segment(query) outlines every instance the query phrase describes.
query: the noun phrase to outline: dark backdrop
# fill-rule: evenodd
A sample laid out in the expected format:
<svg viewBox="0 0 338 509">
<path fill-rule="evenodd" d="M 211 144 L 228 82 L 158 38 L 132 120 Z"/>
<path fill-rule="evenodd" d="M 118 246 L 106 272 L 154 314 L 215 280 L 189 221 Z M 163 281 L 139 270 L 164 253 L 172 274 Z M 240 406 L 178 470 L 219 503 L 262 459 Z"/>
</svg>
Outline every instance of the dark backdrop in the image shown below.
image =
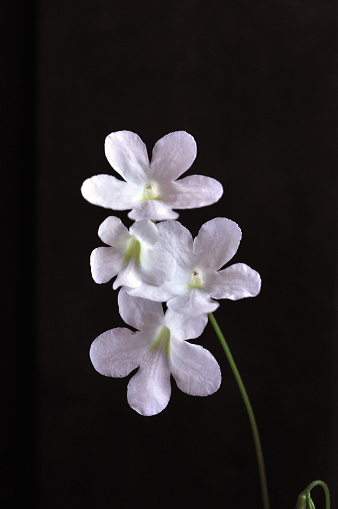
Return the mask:
<svg viewBox="0 0 338 509">
<path fill-rule="evenodd" d="M 6 491 L 12 507 L 21 491 L 41 509 L 134 507 L 261 508 L 259 485 L 252 438 L 244 406 L 218 341 L 209 324 L 199 341 L 213 353 L 222 367 L 222 388 L 211 398 L 190 398 L 175 387 L 168 408 L 157 416 L 145 419 L 129 408 L 126 399 L 127 379 L 108 379 L 95 372 L 87 356 L 93 338 L 108 329 L 122 325 L 111 285 L 96 285 L 90 277 L 89 254 L 98 245 L 97 228 L 110 212 L 87 203 L 80 195 L 81 181 L 94 174 L 111 172 L 103 151 L 104 139 L 110 132 L 125 129 L 138 133 L 150 149 L 158 138 L 174 130 L 186 130 L 197 139 L 198 157 L 188 174 L 198 173 L 219 179 L 225 190 L 220 202 L 208 208 L 181 212 L 180 220 L 196 235 L 201 224 L 215 216 L 225 216 L 237 221 L 244 234 L 235 262 L 245 262 L 260 272 L 264 284 L 258 298 L 234 302 L 223 301 L 215 315 L 232 349 L 255 409 L 264 449 L 272 509 L 294 508 L 298 493 L 318 477 L 330 483 L 334 507 L 338 505 L 337 288 L 337 126 L 337 3 L 333 0 L 230 1 L 41 0 L 37 3 L 12 2 L 2 23 L 8 40 L 4 49 L 5 60 L 2 156 L 10 183 L 2 186 L 4 252 L 5 324 L 10 324 L 3 343 L 6 471 L 17 490 Z M 126 213 L 117 213 L 129 225 Z"/>
</svg>

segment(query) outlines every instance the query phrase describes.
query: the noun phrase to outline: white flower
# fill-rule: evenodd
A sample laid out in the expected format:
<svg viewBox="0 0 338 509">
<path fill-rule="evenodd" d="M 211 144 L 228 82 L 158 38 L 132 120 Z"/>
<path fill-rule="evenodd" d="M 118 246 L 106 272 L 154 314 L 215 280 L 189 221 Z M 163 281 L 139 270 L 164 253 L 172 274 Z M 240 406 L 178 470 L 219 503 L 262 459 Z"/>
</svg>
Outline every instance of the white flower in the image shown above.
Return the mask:
<svg viewBox="0 0 338 509">
<path fill-rule="evenodd" d="M 132 209 L 128 215 L 132 220 L 146 219 L 157 220 L 174 219 L 179 216 L 172 208 L 185 209 L 200 207 L 212 204 L 219 200 L 223 192 L 222 185 L 214 179 L 205 176 L 195 175 L 189 176 L 177 181 L 178 177 L 190 168 L 196 156 L 196 144 L 194 138 L 183 130 L 171 133 L 158 140 L 153 149 L 151 164 L 149 161 L 146 147 L 138 135 L 129 131 L 119 131 L 110 134 L 105 141 L 105 154 L 112 167 L 124 178 L 126 182 L 120 180 L 110 175 L 96 175 L 84 181 L 81 190 L 83 195 L 90 203 L 115 210 L 125 210 Z"/>
<path fill-rule="evenodd" d="M 141 287 L 144 282 L 150 285 L 160 285 L 171 278 L 175 268 L 175 261 L 169 253 L 160 249 L 152 249 L 158 238 L 158 228 L 151 220 L 142 220 L 133 224 L 128 231 L 119 218 L 110 215 L 99 227 L 98 234 L 101 240 L 111 247 L 97 247 L 91 254 L 90 261 L 92 276 L 96 283 L 105 283 L 117 275 L 113 285 L 114 290 L 123 285 L 134 288 Z"/>
<path fill-rule="evenodd" d="M 219 271 L 236 253 L 241 239 L 241 231 L 238 225 L 229 219 L 223 218 L 216 218 L 204 223 L 194 241 L 189 231 L 177 221 L 166 221 L 158 225 L 159 237 L 156 247 L 163 249 L 173 255 L 176 261 L 176 270 L 173 278 L 165 283 L 160 287 L 152 287 L 148 285 L 142 286 L 142 297 L 161 302 L 167 301 L 168 308 L 176 312 L 192 316 L 215 311 L 220 304 L 212 299 L 220 299 L 224 298 L 235 300 L 246 297 L 256 296 L 260 292 L 261 280 L 259 274 L 244 263 L 238 263 Z M 135 296 L 139 295 L 138 289 L 129 288 L 128 293 Z"/>
<path fill-rule="evenodd" d="M 164 316 L 162 304 L 144 299 L 130 297 L 122 287 L 118 297 L 120 315 L 126 323 L 138 330 L 136 333 L 126 328 L 116 328 L 105 332 L 95 339 L 91 346 L 90 357 L 94 367 L 101 374 L 112 377 L 125 377 L 138 367 L 138 372 L 128 381 L 127 396 L 129 405 L 140 414 L 148 416 L 161 412 L 168 404 L 171 393 L 170 375 L 173 376 L 179 389 L 190 395 L 207 396 L 218 390 L 221 382 L 221 373 L 218 363 L 209 351 L 198 345 L 188 343 L 184 340 L 199 337 L 203 331 L 207 322 L 207 315 L 188 318 L 168 310 Z"/>
</svg>

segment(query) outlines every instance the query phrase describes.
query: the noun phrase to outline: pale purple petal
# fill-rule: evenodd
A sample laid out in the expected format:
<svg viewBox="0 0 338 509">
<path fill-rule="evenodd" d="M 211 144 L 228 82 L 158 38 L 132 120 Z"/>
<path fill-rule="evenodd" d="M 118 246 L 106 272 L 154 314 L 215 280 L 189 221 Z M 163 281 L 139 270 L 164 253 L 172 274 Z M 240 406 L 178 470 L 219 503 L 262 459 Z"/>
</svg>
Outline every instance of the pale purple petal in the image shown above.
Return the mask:
<svg viewBox="0 0 338 509">
<path fill-rule="evenodd" d="M 159 286 L 172 278 L 175 271 L 176 262 L 175 261 L 171 254 L 166 251 L 159 249 L 150 249 L 142 248 L 140 258 L 140 264 L 142 272 L 142 281 L 147 284 L 150 284 L 155 286 Z"/>
<path fill-rule="evenodd" d="M 185 342 L 171 342 L 170 361 L 170 369 L 173 376 L 179 389 L 190 395 L 199 396 L 207 396 L 212 394 L 218 390 L 221 382 L 221 373 L 219 365 L 211 353 L 200 345 L 196 345 Z"/>
<path fill-rule="evenodd" d="M 191 175 L 172 183 L 167 189 L 165 196 L 162 199 L 173 208 L 184 209 L 188 209 L 201 207 L 213 204 L 219 200 L 223 193 L 222 185 L 216 180 L 209 177 L 197 175 Z"/>
<path fill-rule="evenodd" d="M 187 285 L 189 278 L 190 270 L 176 264 L 176 268 L 170 280 L 165 282 L 159 286 L 150 285 L 143 282 L 141 286 L 137 288 L 126 288 L 126 290 L 130 295 L 142 297 L 159 302 L 165 302 L 186 290 Z"/>
<path fill-rule="evenodd" d="M 142 284 L 142 274 L 139 263 L 135 258 L 131 258 L 129 261 L 123 264 L 113 284 L 113 289 L 116 290 L 119 286 L 137 287 Z"/>
<path fill-rule="evenodd" d="M 123 257 L 115 248 L 109 247 L 100 247 L 93 250 L 90 257 L 90 263 L 92 276 L 95 282 L 101 284 L 106 283 L 112 279 L 118 273 L 122 266 L 123 262 Z"/>
<path fill-rule="evenodd" d="M 122 377 L 126 376 L 133 370 L 139 366 L 149 347 L 149 341 L 145 336 L 138 332 L 134 333 L 128 329 L 124 328 L 116 328 L 107 331 L 96 338 L 92 344 L 90 350 L 90 358 L 95 369 L 102 375 L 113 377 Z"/>
<path fill-rule="evenodd" d="M 165 283 L 166 288 L 171 292 L 172 296 L 178 295 L 186 290 L 188 286 L 191 273 L 191 268 L 188 266 L 184 266 L 176 264 L 176 269 L 173 276 L 171 280 Z"/>
<path fill-rule="evenodd" d="M 149 161 L 146 146 L 138 135 L 129 131 L 117 131 L 119 132 L 114 132 L 107 136 L 105 142 L 105 153 L 108 160 L 112 167 L 128 182 L 141 184 L 146 182 L 149 171 Z"/>
<path fill-rule="evenodd" d="M 258 273 L 247 265 L 242 263 L 238 263 L 216 273 L 213 278 L 208 287 L 208 291 L 213 298 L 225 298 L 233 300 L 236 300 L 247 297 L 253 297 L 259 294 L 261 283 L 261 279 Z"/>
<path fill-rule="evenodd" d="M 136 222 L 131 226 L 129 230 L 130 234 L 134 236 L 139 240 L 152 247 L 156 242 L 158 238 L 158 233 L 157 226 L 150 220 L 141 220 Z"/>
<path fill-rule="evenodd" d="M 195 339 L 201 335 L 208 321 L 208 316 L 206 312 L 197 316 L 188 316 L 180 314 L 168 309 L 165 314 L 164 322 L 166 326 L 170 329 L 171 334 L 176 338 L 183 341 L 187 339 Z"/>
<path fill-rule="evenodd" d="M 163 201 L 157 200 L 144 200 L 146 201 L 139 202 L 128 214 L 128 217 L 134 220 L 148 219 L 156 221 L 161 221 L 171 219 L 175 219 L 179 216 L 178 213 L 174 212 L 170 206 L 166 205 Z"/>
<path fill-rule="evenodd" d="M 177 313 L 186 315 L 191 316 L 196 316 L 205 313 L 213 312 L 219 307 L 219 303 L 212 300 L 207 293 L 199 289 L 194 288 L 190 289 L 179 295 L 170 299 L 167 303 L 168 308 Z"/>
<path fill-rule="evenodd" d="M 170 298 L 174 296 L 174 295 L 166 283 L 160 286 L 156 286 L 144 283 L 138 287 L 133 288 L 129 287 L 124 287 L 128 294 L 134 297 L 140 297 L 154 301 L 159 302 L 166 302 Z"/>
<path fill-rule="evenodd" d="M 167 251 L 174 257 L 178 265 L 184 266 L 190 266 L 193 255 L 193 241 L 192 236 L 188 229 L 183 226 L 182 224 L 177 221 L 166 221 L 159 224 L 158 223 L 159 239 L 156 247 L 158 247 Z"/>
<path fill-rule="evenodd" d="M 129 237 L 128 229 L 124 226 L 122 222 L 119 218 L 114 216 L 110 216 L 103 221 L 100 226 L 98 231 L 98 235 L 101 240 L 105 243 L 111 246 L 115 246 L 118 242 L 121 237 L 124 236 L 127 238 Z"/>
<path fill-rule="evenodd" d="M 125 210 L 133 208 L 140 198 L 142 192 L 137 186 L 121 181 L 110 175 L 100 174 L 102 175 L 96 175 L 84 181 L 81 188 L 81 192 L 84 198 L 92 204 L 115 210 Z"/>
<path fill-rule="evenodd" d="M 191 135 L 184 131 L 179 131 L 170 133 L 158 140 L 153 149 L 151 163 L 150 167 L 153 178 L 159 181 L 173 181 L 190 168 L 196 157 L 197 149 L 195 140 Z"/>
<path fill-rule="evenodd" d="M 118 295 L 118 300 L 119 312 L 124 322 L 138 330 L 147 329 L 151 326 L 156 327 L 161 325 L 164 319 L 164 315 L 162 305 L 160 302 L 154 302 L 147 299 L 137 297 L 133 297 L 128 294 L 125 288 L 122 288 Z"/>
<path fill-rule="evenodd" d="M 229 219 L 218 217 L 207 222 L 203 225 L 194 241 L 194 254 L 196 258 L 196 264 L 209 269 L 218 270 L 234 256 L 240 243 L 241 237 L 241 231 L 238 225 L 233 221 Z"/>
<path fill-rule="evenodd" d="M 129 405 L 140 414 L 145 416 L 149 416 L 157 414 L 163 410 L 167 405 L 170 399 L 171 391 L 169 363 L 168 358 L 162 348 L 157 348 L 154 352 L 150 352 L 147 356 L 143 358 L 142 363 L 137 373 L 131 379 L 127 388 L 127 397 Z"/>
</svg>

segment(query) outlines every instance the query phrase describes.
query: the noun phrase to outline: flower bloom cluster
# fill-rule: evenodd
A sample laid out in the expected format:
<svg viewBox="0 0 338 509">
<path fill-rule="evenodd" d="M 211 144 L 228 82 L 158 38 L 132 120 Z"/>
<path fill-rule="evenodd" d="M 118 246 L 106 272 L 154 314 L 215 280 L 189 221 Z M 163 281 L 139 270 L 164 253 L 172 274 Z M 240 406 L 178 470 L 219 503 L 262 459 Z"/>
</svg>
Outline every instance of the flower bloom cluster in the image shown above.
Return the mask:
<svg viewBox="0 0 338 509">
<path fill-rule="evenodd" d="M 244 263 L 237 263 L 223 268 L 237 252 L 241 238 L 241 230 L 235 222 L 223 217 L 214 218 L 202 225 L 196 238 L 177 220 L 178 214 L 172 209 L 193 208 L 209 205 L 219 200 L 223 192 L 221 184 L 212 178 L 194 175 L 177 180 L 192 164 L 196 156 L 196 143 L 192 136 L 183 131 L 173 132 L 163 137 L 155 144 L 150 163 L 145 145 L 137 135 L 127 130 L 110 134 L 106 139 L 105 152 L 109 163 L 126 181 L 107 175 L 97 175 L 85 180 L 80 191 L 90 203 L 115 210 L 131 210 L 127 216 L 135 221 L 129 229 L 116 216 L 110 216 L 99 226 L 98 235 L 106 245 L 94 249 L 90 258 L 92 277 L 96 283 L 106 283 L 114 278 L 113 289 L 121 288 L 118 295 L 119 313 L 126 324 L 137 330 L 117 328 L 106 331 L 95 339 L 90 350 L 90 358 L 95 369 L 104 376 L 125 377 L 138 367 L 137 373 L 129 380 L 127 395 L 130 406 L 142 415 L 154 415 L 162 411 L 168 404 L 171 392 L 171 374 L 180 390 L 190 395 L 207 396 L 217 391 L 222 380 L 218 363 L 209 351 L 188 341 L 201 335 L 208 321 L 208 314 L 219 307 L 218 298 L 235 300 L 258 295 L 261 282 L 259 274 Z M 162 303 L 166 303 L 167 310 L 164 314 Z"/>
</svg>

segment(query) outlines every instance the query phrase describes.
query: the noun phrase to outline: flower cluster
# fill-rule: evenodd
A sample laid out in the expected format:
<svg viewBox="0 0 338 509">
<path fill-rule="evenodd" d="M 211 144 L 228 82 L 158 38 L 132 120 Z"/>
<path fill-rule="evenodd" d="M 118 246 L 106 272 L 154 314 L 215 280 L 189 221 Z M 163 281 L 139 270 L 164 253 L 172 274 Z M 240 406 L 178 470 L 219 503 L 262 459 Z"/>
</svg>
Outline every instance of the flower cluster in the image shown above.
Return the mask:
<svg viewBox="0 0 338 509">
<path fill-rule="evenodd" d="M 127 216 L 136 222 L 128 229 L 118 217 L 110 216 L 99 226 L 98 235 L 106 245 L 94 249 L 90 258 L 92 277 L 96 283 L 106 283 L 114 278 L 113 289 L 121 288 L 118 295 L 119 313 L 126 324 L 137 330 L 118 328 L 106 331 L 93 341 L 90 351 L 90 357 L 94 367 L 101 374 L 112 377 L 125 377 L 138 367 L 137 373 L 129 380 L 127 394 L 129 405 L 141 415 L 156 415 L 168 405 L 171 391 L 170 376 L 174 378 L 178 387 L 187 394 L 202 396 L 213 394 L 220 387 L 221 375 L 218 363 L 209 351 L 200 346 L 186 341 L 200 337 L 208 321 L 208 314 L 219 307 L 217 300 L 224 298 L 234 300 L 258 295 L 261 282 L 259 274 L 244 263 L 237 263 L 222 269 L 237 252 L 241 238 L 241 230 L 235 222 L 221 217 L 215 218 L 202 225 L 196 238 L 177 220 L 178 215 L 173 209 L 202 207 L 217 202 L 223 193 L 221 183 L 207 176 L 193 175 L 177 180 L 192 164 L 196 156 L 196 144 L 194 138 L 184 131 L 173 132 L 163 137 L 155 144 L 150 163 L 145 145 L 137 135 L 128 131 L 113 132 L 106 138 L 105 151 L 109 163 L 126 181 L 107 175 L 97 175 L 85 180 L 80 191 L 90 203 L 114 210 L 131 210 Z M 167 310 L 164 314 L 162 303 L 166 303 Z"/>
</svg>

